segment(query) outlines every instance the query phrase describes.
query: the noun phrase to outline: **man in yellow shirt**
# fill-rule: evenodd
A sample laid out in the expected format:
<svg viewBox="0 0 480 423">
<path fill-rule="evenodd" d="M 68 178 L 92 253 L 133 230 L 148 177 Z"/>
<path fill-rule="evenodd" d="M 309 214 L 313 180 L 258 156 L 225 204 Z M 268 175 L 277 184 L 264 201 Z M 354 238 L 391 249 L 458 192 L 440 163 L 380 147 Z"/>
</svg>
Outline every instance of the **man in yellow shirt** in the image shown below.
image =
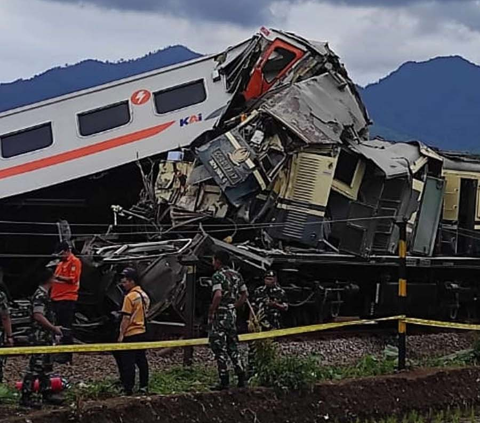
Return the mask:
<svg viewBox="0 0 480 423">
<path fill-rule="evenodd" d="M 121 311 L 122 317 L 118 342 L 125 342 L 129 343 L 142 342 L 146 341 L 146 317 L 150 304 L 150 300 L 148 296 L 141 288 L 138 284 L 139 280 L 137 271 L 133 268 L 127 267 L 122 271 L 120 284 L 126 293 Z M 135 366 L 139 367 L 139 382 L 140 392 L 146 393 L 148 389 L 149 372 L 148 363 L 145 350 L 122 351 L 118 360 L 120 376 L 124 390 L 127 395 L 132 395 L 135 382 Z"/>
</svg>

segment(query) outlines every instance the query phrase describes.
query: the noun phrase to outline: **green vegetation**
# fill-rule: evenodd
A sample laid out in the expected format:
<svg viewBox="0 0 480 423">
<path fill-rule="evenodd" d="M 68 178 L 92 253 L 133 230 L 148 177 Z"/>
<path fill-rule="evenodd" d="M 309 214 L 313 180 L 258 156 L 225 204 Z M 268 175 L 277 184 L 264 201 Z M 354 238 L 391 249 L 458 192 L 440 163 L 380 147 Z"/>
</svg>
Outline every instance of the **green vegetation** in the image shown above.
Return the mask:
<svg viewBox="0 0 480 423">
<path fill-rule="evenodd" d="M 82 400 L 88 399 L 89 400 L 99 400 L 121 395 L 120 386 L 115 385 L 115 382 L 108 380 L 103 380 L 92 383 L 86 384 L 80 384 L 72 389 L 68 390 L 66 395 L 68 402 L 72 401 L 76 402 Z"/>
<path fill-rule="evenodd" d="M 318 362 L 314 357 L 304 358 L 293 356 L 281 356 L 279 350 L 278 344 L 271 340 L 266 340 L 262 341 L 257 341 L 255 345 L 256 350 L 255 355 L 255 374 L 249 383 L 254 386 L 260 386 L 271 387 L 280 390 L 298 390 L 311 387 L 315 382 L 319 380 L 319 373 L 320 367 Z"/>
<path fill-rule="evenodd" d="M 356 364 L 345 366 L 322 365 L 320 357 L 312 355 L 305 357 L 295 355 L 285 356 L 280 353 L 279 344 L 273 340 L 264 340 L 255 342 L 255 374 L 249 382 L 250 386 L 259 386 L 268 387 L 280 391 L 311 389 L 315 383 L 327 380 L 337 380 L 385 375 L 396 373 L 398 349 L 388 346 L 380 357 L 369 355 L 364 356 Z M 189 368 L 177 366 L 161 371 L 153 373 L 151 377 L 149 390 L 151 394 L 159 394 L 164 395 L 203 392 L 209 391 L 211 386 L 217 381 L 216 369 L 211 366 L 196 365 Z M 86 400 L 98 400 L 121 395 L 120 386 L 113 381 L 104 380 L 86 385 L 85 383 L 74 387 L 66 393 L 70 403 L 76 403 Z M 409 363 L 414 367 L 461 367 L 480 363 L 480 338 L 474 344 L 472 349 L 461 351 L 441 358 L 427 359 Z M 402 423 L 420 423 L 440 422 L 438 415 L 433 416 L 417 416 L 413 415 L 403 419 Z M 16 393 L 10 390 L 6 386 L 0 385 L 0 399 L 3 403 L 17 401 Z M 384 423 L 396 423 L 397 420 L 388 419 L 380 421 Z M 449 416 L 450 420 L 454 419 L 456 412 L 450 412 Z M 462 422 L 466 421 L 462 415 Z"/>
<path fill-rule="evenodd" d="M 9 404 L 14 403 L 18 401 L 18 396 L 17 392 L 10 388 L 6 385 L 4 384 L 0 384 L 0 404 Z"/>
<path fill-rule="evenodd" d="M 201 366 L 193 366 L 189 368 L 185 368 L 181 366 L 176 366 L 163 371 L 153 373 L 150 379 L 149 393 L 154 394 L 160 394 L 164 395 L 184 393 L 203 392 L 208 391 L 210 386 L 216 382 L 216 371 L 212 368 Z M 86 384 L 82 384 L 75 387 L 68 391 L 67 397 L 70 402 L 77 402 L 81 400 L 99 400 L 121 395 L 121 387 L 115 381 L 109 380 Z"/>
<path fill-rule="evenodd" d="M 282 391 L 308 389 L 318 382 L 324 380 L 336 380 L 383 375 L 393 373 L 397 367 L 396 358 L 392 357 L 389 350 L 384 352 L 383 357 L 379 358 L 370 355 L 364 356 L 356 365 L 346 366 L 323 366 L 319 358 L 314 356 L 307 357 L 291 356 L 280 356 L 278 344 L 270 340 L 256 342 L 255 375 L 251 381 L 251 385 L 270 387 Z"/>
<path fill-rule="evenodd" d="M 215 369 L 202 366 L 194 366 L 187 368 L 180 366 L 176 366 L 162 372 L 154 373 L 150 383 L 150 392 L 153 394 L 161 394 L 165 395 L 170 394 L 200 392 L 208 391 L 210 386 L 217 382 L 217 375 Z"/>
</svg>

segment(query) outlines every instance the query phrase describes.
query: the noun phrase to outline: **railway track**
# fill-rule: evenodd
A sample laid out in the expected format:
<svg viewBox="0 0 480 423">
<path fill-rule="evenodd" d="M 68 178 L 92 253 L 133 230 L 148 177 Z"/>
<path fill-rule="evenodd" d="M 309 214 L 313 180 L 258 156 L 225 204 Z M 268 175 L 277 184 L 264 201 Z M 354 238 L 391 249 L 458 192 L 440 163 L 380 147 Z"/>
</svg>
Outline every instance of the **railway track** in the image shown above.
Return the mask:
<svg viewBox="0 0 480 423">
<path fill-rule="evenodd" d="M 382 322 L 360 326 L 350 326 L 336 329 L 314 332 L 306 334 L 294 335 L 282 338 L 282 342 L 302 341 L 328 339 L 356 337 L 366 337 L 371 336 L 386 337 L 390 336 L 395 337 L 397 334 L 397 322 L 393 321 Z M 411 325 L 408 328 L 408 335 L 424 335 L 456 333 L 459 329 L 445 328 L 440 328 Z M 335 318 L 334 322 L 341 322 L 355 320 L 359 319 L 357 315 L 350 317 Z"/>
</svg>

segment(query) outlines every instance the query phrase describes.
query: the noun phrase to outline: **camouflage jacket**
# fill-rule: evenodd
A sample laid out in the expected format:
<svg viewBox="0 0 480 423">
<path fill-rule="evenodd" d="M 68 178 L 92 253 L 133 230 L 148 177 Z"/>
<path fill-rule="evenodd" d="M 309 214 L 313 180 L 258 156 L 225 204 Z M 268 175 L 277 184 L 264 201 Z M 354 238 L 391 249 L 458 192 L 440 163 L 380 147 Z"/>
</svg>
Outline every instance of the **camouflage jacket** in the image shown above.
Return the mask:
<svg viewBox="0 0 480 423">
<path fill-rule="evenodd" d="M 4 292 L 0 290 L 0 315 L 2 315 L 6 313 L 9 314 L 8 301 L 7 295 Z M 4 329 L 0 324 L 0 345 L 3 345 L 4 337 Z"/>
<path fill-rule="evenodd" d="M 33 295 L 32 300 L 32 329 L 30 335 L 30 342 L 35 345 L 50 345 L 53 341 L 53 334 L 48 330 L 42 327 L 38 322 L 33 319 L 33 314 L 38 313 L 43 314 L 48 321 L 53 324 L 55 323 L 55 317 L 51 306 L 51 302 L 49 292 L 44 287 L 40 286 Z"/>
<path fill-rule="evenodd" d="M 0 290 L 0 314 L 8 313 L 9 311 L 8 304 L 8 300 L 7 296 L 4 292 Z"/>
<path fill-rule="evenodd" d="M 212 291 L 214 292 L 218 290 L 222 290 L 222 297 L 217 312 L 221 312 L 226 310 L 233 309 L 236 302 L 242 292 L 246 292 L 247 288 L 240 273 L 227 267 L 224 267 L 214 273 L 212 280 Z"/>
<path fill-rule="evenodd" d="M 252 302 L 252 306 L 255 312 L 260 319 L 261 326 L 265 329 L 275 329 L 281 327 L 281 317 L 282 311 L 268 304 L 271 302 L 275 302 L 286 307 L 287 307 L 285 291 L 278 285 L 275 285 L 271 287 L 264 285 L 257 288 L 254 292 Z"/>
</svg>

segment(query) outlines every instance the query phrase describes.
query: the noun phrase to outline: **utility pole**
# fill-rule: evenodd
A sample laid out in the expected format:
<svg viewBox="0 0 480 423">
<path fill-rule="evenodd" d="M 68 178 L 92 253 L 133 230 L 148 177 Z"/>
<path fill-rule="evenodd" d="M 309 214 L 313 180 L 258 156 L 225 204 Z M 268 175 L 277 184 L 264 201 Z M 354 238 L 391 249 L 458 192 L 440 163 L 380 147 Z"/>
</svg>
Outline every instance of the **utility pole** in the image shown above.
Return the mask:
<svg viewBox="0 0 480 423">
<path fill-rule="evenodd" d="M 196 285 L 196 265 L 198 262 L 198 257 L 191 255 L 180 259 L 181 264 L 187 266 L 186 288 L 185 311 L 185 334 L 187 339 L 190 339 L 194 337 L 194 328 Z M 193 353 L 194 351 L 192 346 L 184 347 L 183 366 L 191 366 L 193 363 Z"/>
<path fill-rule="evenodd" d="M 401 314 L 407 316 L 407 264 L 406 260 L 407 254 L 407 220 L 397 221 L 400 231 L 398 248 L 399 254 L 399 272 L 398 289 L 399 309 Z M 406 367 L 406 321 L 401 319 L 398 322 L 398 370 L 404 370 Z"/>
</svg>

